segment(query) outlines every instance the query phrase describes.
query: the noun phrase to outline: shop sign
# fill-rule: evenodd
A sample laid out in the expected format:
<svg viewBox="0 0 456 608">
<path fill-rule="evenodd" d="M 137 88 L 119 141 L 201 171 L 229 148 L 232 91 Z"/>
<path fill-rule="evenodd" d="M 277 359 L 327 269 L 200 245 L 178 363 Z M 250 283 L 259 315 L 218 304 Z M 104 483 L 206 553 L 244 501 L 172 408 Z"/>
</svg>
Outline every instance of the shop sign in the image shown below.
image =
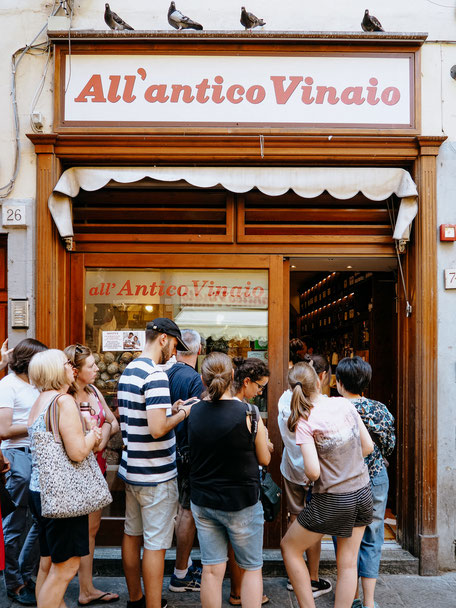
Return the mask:
<svg viewBox="0 0 456 608">
<path fill-rule="evenodd" d="M 86 304 L 107 303 L 118 306 L 125 304 L 159 304 L 185 306 L 213 305 L 223 307 L 268 308 L 268 271 L 248 271 L 234 272 L 214 270 L 186 271 L 182 270 L 172 271 L 168 270 L 164 271 L 154 270 L 147 271 L 125 270 L 102 270 L 100 271 L 88 271 L 86 279 Z"/>
<path fill-rule="evenodd" d="M 295 56 L 157 55 L 102 55 L 76 54 L 66 58 L 64 105 L 62 126 L 131 126 L 138 125 L 187 127 L 196 126 L 327 127 L 351 127 L 414 128 L 414 53 L 393 54 L 383 53 L 328 54 Z"/>
</svg>

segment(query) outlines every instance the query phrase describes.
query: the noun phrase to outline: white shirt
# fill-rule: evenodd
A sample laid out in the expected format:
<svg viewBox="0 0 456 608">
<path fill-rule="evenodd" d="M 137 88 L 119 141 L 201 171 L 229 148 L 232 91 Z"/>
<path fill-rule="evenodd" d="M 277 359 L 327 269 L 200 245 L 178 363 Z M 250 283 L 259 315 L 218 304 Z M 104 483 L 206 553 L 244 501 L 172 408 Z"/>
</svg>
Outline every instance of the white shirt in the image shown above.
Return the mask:
<svg viewBox="0 0 456 608">
<path fill-rule="evenodd" d="M 304 463 L 300 447 L 296 445 L 296 435 L 288 429 L 287 422 L 291 412 L 290 407 L 292 394 L 291 390 L 287 390 L 282 395 L 278 403 L 278 424 L 284 446 L 280 468 L 281 473 L 285 479 L 293 483 L 304 486 L 309 484 L 309 481 L 305 475 L 304 470 Z"/>
<path fill-rule="evenodd" d="M 13 410 L 12 417 L 12 425 L 27 425 L 30 411 L 39 394 L 38 389 L 32 385 L 24 381 L 12 372 L 0 381 L 0 408 L 10 408 Z M 30 447 L 30 442 L 28 435 L 27 436 L 2 440 L 1 449 L 17 447 Z"/>
</svg>

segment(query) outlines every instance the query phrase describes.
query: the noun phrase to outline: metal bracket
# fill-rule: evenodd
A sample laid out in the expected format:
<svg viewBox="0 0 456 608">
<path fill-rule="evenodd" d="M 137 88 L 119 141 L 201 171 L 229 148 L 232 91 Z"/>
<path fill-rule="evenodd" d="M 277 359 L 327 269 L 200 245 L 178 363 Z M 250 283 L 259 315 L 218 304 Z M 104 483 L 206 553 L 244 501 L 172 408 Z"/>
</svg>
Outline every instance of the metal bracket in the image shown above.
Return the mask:
<svg viewBox="0 0 456 608">
<path fill-rule="evenodd" d="M 399 253 L 405 253 L 406 249 L 406 246 L 408 241 L 405 239 L 399 239 L 398 244 L 398 249 Z"/>
<path fill-rule="evenodd" d="M 73 251 L 74 249 L 74 240 L 73 236 L 65 236 L 67 237 L 62 237 L 63 243 L 64 241 L 65 249 L 68 251 Z"/>
</svg>

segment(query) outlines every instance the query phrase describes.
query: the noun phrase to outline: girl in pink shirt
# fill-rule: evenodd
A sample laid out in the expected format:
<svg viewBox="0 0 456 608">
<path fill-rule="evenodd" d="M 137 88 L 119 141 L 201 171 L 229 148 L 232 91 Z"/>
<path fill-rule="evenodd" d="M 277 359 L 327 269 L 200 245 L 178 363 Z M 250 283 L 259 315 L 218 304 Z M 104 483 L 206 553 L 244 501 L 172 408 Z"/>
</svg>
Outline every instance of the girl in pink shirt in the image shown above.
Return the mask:
<svg viewBox="0 0 456 608">
<path fill-rule="evenodd" d="M 363 458 L 373 450 L 373 443 L 354 406 L 345 398 L 328 398 L 320 393 L 320 381 L 312 365 L 303 362 L 295 365 L 289 372 L 288 380 L 292 390 L 291 413 L 288 422 L 289 429 L 296 432 L 296 442 L 301 448 L 306 476 L 314 483 L 312 498 L 282 539 L 281 548 L 288 575 L 293 586 L 300 608 L 315 608 L 308 569 L 303 558 L 303 552 L 327 534 L 338 537 L 337 565 L 338 575 L 335 598 L 335 608 L 350 608 L 355 595 L 357 580 L 357 555 L 365 527 L 372 521 L 372 500 L 367 469 Z"/>
</svg>

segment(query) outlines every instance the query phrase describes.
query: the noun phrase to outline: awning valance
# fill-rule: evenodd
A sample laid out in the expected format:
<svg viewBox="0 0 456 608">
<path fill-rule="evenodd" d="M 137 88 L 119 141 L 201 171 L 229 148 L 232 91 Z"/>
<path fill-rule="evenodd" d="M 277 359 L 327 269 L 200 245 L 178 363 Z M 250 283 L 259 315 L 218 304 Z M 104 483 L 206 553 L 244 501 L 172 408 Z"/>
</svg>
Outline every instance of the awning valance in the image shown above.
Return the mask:
<svg viewBox="0 0 456 608">
<path fill-rule="evenodd" d="M 87 191 L 94 191 L 102 188 L 112 181 L 120 183 L 133 183 L 146 178 L 162 181 L 170 182 L 183 180 L 194 186 L 205 188 L 220 185 L 232 192 L 243 193 L 256 187 L 266 195 L 279 196 L 291 189 L 297 194 L 305 198 L 313 198 L 326 191 L 332 196 L 338 199 L 348 199 L 360 192 L 371 200 L 378 201 L 385 200 L 393 194 L 402 199 L 393 236 L 394 239 L 407 239 L 410 225 L 418 211 L 417 199 L 418 195 L 416 186 L 408 172 L 400 168 L 308 167 L 75 167 L 67 170 L 61 176 L 48 201 L 50 211 L 62 238 L 73 237 L 73 230 L 71 212 L 71 198 L 76 197 L 81 188 Z"/>
</svg>

